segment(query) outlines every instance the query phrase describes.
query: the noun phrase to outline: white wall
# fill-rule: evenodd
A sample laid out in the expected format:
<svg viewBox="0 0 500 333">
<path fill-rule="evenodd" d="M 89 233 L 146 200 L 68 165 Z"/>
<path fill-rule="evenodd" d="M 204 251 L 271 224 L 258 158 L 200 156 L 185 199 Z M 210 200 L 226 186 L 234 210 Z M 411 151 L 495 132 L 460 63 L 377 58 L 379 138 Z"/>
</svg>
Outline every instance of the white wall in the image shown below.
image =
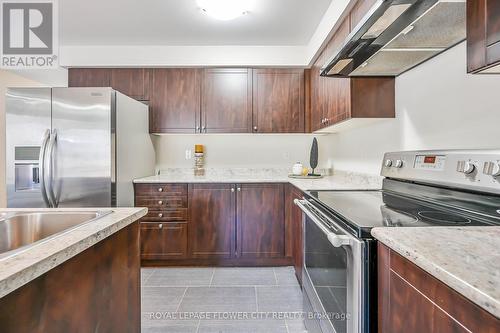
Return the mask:
<svg viewBox="0 0 500 333">
<path fill-rule="evenodd" d="M 206 167 L 210 168 L 229 167 L 291 167 L 297 160 L 309 167 L 309 156 L 313 135 L 299 134 L 216 134 L 206 134 L 204 135 L 169 135 L 155 136 L 155 142 L 157 162 L 157 168 L 162 169 L 173 167 L 193 167 L 193 160 L 185 160 L 185 149 L 194 149 L 195 144 L 205 144 Z M 328 167 L 332 144 L 332 136 L 318 135 L 319 159 L 319 167 L 324 168 Z"/>
<path fill-rule="evenodd" d="M 334 168 L 375 174 L 379 173 L 383 154 L 388 151 L 422 149 L 500 148 L 500 75 L 466 75 L 466 51 L 465 42 L 455 47 L 402 75 L 396 79 L 396 119 L 386 121 L 333 136 L 332 156 Z"/>
</svg>

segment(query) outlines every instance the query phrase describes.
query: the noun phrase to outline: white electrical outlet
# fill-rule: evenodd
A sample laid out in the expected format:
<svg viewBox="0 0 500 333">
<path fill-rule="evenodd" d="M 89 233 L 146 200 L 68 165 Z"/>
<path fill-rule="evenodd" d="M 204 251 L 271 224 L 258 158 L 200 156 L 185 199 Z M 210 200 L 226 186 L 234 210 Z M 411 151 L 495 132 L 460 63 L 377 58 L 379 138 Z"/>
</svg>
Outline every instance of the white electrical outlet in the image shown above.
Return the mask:
<svg viewBox="0 0 500 333">
<path fill-rule="evenodd" d="M 192 150 L 190 149 L 186 149 L 185 152 L 185 159 L 188 160 L 192 158 Z"/>
</svg>

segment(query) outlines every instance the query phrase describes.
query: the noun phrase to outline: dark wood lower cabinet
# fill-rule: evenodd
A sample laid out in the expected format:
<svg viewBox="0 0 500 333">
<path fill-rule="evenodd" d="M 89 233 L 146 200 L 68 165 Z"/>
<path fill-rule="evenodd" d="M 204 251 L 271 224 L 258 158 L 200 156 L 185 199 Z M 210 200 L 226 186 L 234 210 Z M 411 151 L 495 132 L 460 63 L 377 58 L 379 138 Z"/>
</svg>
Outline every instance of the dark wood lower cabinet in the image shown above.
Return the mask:
<svg viewBox="0 0 500 333">
<path fill-rule="evenodd" d="M 284 194 L 283 184 L 243 184 L 238 186 L 238 194 L 237 225 L 238 233 L 237 238 L 238 250 L 238 256 L 245 258 L 251 258 L 284 257 L 285 251 Z"/>
<path fill-rule="evenodd" d="M 9 294 L 0 299 L 0 332 L 5 333 L 32 333 L 102 332 L 119 332 L 140 333 L 140 270 L 139 247 L 139 223 L 135 222 L 128 226 Z"/>
<path fill-rule="evenodd" d="M 235 256 L 235 204 L 236 200 L 235 193 L 235 185 L 227 184 L 191 184 L 189 187 L 189 209 L 190 213 L 189 232 L 190 258 L 230 258 Z"/>
<path fill-rule="evenodd" d="M 183 259 L 187 257 L 187 246 L 188 242 L 187 223 L 142 222 L 141 225 L 141 259 Z"/>
<path fill-rule="evenodd" d="M 249 266 L 291 265 L 300 243 L 296 222 L 301 218 L 294 210 L 294 220 L 285 219 L 285 209 L 294 207 L 285 207 L 285 184 L 278 183 L 236 184 L 207 183 L 203 184 L 136 184 L 136 205 L 144 205 L 152 211 L 141 220 L 141 257 L 143 266 L 175 266 L 190 265 Z M 185 217 L 185 221 L 167 221 L 171 218 L 177 219 Z M 179 214 L 187 209 L 186 215 Z M 167 215 L 158 217 L 162 213 Z"/>
<path fill-rule="evenodd" d="M 290 244 L 291 248 L 291 256 L 293 259 L 293 263 L 295 270 L 296 276 L 300 284 L 302 283 L 303 253 L 303 237 L 302 214 L 302 210 L 294 204 L 294 199 L 303 199 L 303 192 L 296 188 L 296 187 L 288 183 L 285 193 L 285 218 L 288 231 L 286 237 Z"/>
<path fill-rule="evenodd" d="M 379 332 L 388 333 L 419 333 L 423 332 L 430 333 L 443 333 L 474 332 L 489 333 L 500 332 L 500 320 L 496 318 L 409 261 L 380 243 L 378 249 L 378 288 Z"/>
</svg>

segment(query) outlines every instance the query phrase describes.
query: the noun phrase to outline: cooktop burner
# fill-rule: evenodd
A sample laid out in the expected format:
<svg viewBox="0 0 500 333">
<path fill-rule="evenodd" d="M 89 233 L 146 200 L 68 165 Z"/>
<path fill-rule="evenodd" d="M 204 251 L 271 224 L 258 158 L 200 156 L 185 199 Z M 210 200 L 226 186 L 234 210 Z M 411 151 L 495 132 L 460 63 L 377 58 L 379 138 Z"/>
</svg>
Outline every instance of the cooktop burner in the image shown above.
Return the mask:
<svg viewBox="0 0 500 333">
<path fill-rule="evenodd" d="M 448 213 L 444 212 L 434 211 L 422 211 L 417 213 L 423 220 L 427 220 L 442 224 L 454 225 L 458 226 L 470 224 L 472 222 L 469 218 L 462 216 Z"/>
</svg>

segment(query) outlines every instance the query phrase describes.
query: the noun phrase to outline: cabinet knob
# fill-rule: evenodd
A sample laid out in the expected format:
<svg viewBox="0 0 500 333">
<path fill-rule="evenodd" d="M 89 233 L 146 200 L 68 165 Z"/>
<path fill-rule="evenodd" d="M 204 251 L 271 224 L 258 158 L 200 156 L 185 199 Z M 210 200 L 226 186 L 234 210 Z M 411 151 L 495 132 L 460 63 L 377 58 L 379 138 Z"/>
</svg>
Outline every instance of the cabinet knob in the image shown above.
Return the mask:
<svg viewBox="0 0 500 333">
<path fill-rule="evenodd" d="M 254 131 L 257 131 L 258 129 L 257 125 L 256 127 L 255 125 L 253 128 Z"/>
<path fill-rule="evenodd" d="M 161 200 L 157 202 L 159 203 L 157 204 L 162 205 L 163 203 L 163 201 Z"/>
<path fill-rule="evenodd" d="M 195 131 L 198 132 L 200 131 L 200 126 L 196 126 L 196 127 Z"/>
<path fill-rule="evenodd" d="M 158 226 L 159 229 L 162 229 L 163 228 L 163 224 L 160 223 Z"/>
<path fill-rule="evenodd" d="M 206 126 L 202 126 L 202 131 L 205 132 L 206 132 Z"/>
<path fill-rule="evenodd" d="M 158 192 L 163 192 L 163 188 L 159 187 L 161 188 L 158 188 Z"/>
<path fill-rule="evenodd" d="M 237 190 L 239 192 L 241 192 L 241 187 L 238 187 Z"/>
<path fill-rule="evenodd" d="M 235 191 L 235 189 L 233 188 L 231 188 L 231 192 L 234 193 Z"/>
<path fill-rule="evenodd" d="M 160 218 L 164 217 L 163 216 L 163 213 L 159 213 L 158 216 Z"/>
</svg>

